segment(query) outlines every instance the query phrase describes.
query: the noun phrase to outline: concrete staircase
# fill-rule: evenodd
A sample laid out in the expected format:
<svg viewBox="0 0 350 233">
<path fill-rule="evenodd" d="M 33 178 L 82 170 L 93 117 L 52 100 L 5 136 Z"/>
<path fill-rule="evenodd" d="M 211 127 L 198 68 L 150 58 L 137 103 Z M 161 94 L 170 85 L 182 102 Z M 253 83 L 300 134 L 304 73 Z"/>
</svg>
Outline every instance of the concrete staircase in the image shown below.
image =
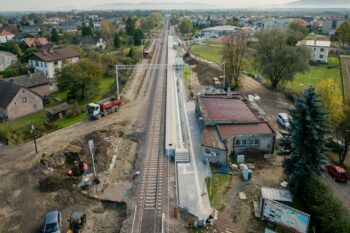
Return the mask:
<svg viewBox="0 0 350 233">
<path fill-rule="evenodd" d="M 189 153 L 187 149 L 183 149 L 179 150 L 176 150 L 175 158 L 175 162 L 178 163 L 186 163 L 190 162 L 190 158 Z"/>
</svg>

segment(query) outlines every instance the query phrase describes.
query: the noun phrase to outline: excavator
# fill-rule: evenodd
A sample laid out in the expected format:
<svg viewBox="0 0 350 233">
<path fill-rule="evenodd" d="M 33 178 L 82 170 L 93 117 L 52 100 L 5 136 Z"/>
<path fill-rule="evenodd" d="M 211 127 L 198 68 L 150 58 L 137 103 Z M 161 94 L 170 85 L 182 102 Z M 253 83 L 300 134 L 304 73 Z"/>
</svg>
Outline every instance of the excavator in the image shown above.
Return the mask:
<svg viewBox="0 0 350 233">
<path fill-rule="evenodd" d="M 76 211 L 74 212 L 73 212 L 70 219 L 69 220 L 69 225 L 70 229 L 66 232 L 69 233 L 81 233 L 83 230 L 86 224 L 86 214 L 85 214 L 81 212 Z"/>
</svg>

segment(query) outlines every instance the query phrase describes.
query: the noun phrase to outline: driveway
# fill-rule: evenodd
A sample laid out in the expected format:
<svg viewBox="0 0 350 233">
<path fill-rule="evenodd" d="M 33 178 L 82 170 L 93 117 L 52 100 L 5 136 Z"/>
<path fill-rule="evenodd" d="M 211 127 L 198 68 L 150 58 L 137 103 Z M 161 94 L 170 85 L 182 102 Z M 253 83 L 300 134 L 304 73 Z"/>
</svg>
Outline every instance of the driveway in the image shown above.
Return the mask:
<svg viewBox="0 0 350 233">
<path fill-rule="evenodd" d="M 256 100 L 255 101 L 258 106 L 265 112 L 265 118 L 271 125 L 277 134 L 277 138 L 279 138 L 281 134 L 278 132 L 282 129 L 277 122 L 277 114 L 283 112 L 288 113 L 288 109 L 292 108 L 292 102 L 286 98 L 284 94 L 279 92 L 270 90 L 255 80 L 247 76 L 243 76 L 241 80 L 242 85 L 241 90 L 247 97 L 250 95 L 254 96 Z"/>
</svg>

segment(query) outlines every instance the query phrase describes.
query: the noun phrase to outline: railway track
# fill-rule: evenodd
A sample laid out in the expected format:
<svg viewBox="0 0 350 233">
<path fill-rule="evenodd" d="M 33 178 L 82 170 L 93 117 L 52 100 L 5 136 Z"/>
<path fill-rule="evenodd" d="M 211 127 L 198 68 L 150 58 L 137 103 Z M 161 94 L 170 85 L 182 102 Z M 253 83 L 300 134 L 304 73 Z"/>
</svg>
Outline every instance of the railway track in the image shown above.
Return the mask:
<svg viewBox="0 0 350 233">
<path fill-rule="evenodd" d="M 136 232 L 145 233 L 158 233 L 162 232 L 162 217 L 163 209 L 162 200 L 166 193 L 163 189 L 167 189 L 166 182 L 162 183 L 166 178 L 166 174 L 162 175 L 167 163 L 163 164 L 164 150 L 164 127 L 165 97 L 166 75 L 164 67 L 159 69 L 151 70 L 151 78 L 154 78 L 154 90 L 151 96 L 151 106 L 147 129 L 144 159 L 144 170 L 143 170 L 141 187 L 139 197 L 138 212 Z M 162 36 L 162 42 L 155 52 L 156 59 L 154 59 L 154 63 L 162 64 L 166 64 L 167 40 L 166 40 L 168 32 L 166 23 L 166 27 Z"/>
</svg>

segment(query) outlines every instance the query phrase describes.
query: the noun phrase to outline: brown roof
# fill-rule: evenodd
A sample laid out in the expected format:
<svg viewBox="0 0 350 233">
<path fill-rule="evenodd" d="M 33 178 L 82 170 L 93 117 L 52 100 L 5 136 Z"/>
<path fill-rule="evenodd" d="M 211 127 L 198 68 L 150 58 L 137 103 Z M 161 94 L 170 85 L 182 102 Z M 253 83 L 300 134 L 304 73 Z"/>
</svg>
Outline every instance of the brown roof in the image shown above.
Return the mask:
<svg viewBox="0 0 350 233">
<path fill-rule="evenodd" d="M 201 135 L 201 145 L 204 146 L 212 148 L 216 148 L 222 150 L 226 150 L 225 144 L 221 141 L 220 137 L 217 132 L 217 130 L 213 127 L 205 127 Z"/>
<path fill-rule="evenodd" d="M 60 60 L 67 59 L 67 58 L 80 57 L 80 54 L 75 50 L 71 48 L 60 48 L 56 49 L 52 49 L 45 51 L 38 52 L 33 54 L 30 58 L 32 60 L 38 60 L 48 62 Z"/>
<path fill-rule="evenodd" d="M 14 34 L 9 32 L 5 30 L 0 30 L 0 36 L 5 36 L 14 35 Z"/>
<path fill-rule="evenodd" d="M 240 99 L 235 98 L 217 97 L 202 96 L 198 99 L 203 115 L 206 120 L 226 120 L 236 122 L 247 122 L 251 121 L 256 122 L 258 121 L 256 117 L 248 107 L 245 102 Z"/>
<path fill-rule="evenodd" d="M 274 134 L 274 132 L 267 122 L 261 122 L 260 123 L 244 124 L 237 124 L 221 125 L 217 125 L 217 128 L 219 133 L 222 140 L 225 140 L 234 136 L 241 135 L 259 135 L 270 134 Z"/>
<path fill-rule="evenodd" d="M 27 38 L 23 39 L 23 41 L 28 47 L 35 46 L 39 46 L 46 45 L 48 42 L 49 41 L 45 38 Z"/>
</svg>

